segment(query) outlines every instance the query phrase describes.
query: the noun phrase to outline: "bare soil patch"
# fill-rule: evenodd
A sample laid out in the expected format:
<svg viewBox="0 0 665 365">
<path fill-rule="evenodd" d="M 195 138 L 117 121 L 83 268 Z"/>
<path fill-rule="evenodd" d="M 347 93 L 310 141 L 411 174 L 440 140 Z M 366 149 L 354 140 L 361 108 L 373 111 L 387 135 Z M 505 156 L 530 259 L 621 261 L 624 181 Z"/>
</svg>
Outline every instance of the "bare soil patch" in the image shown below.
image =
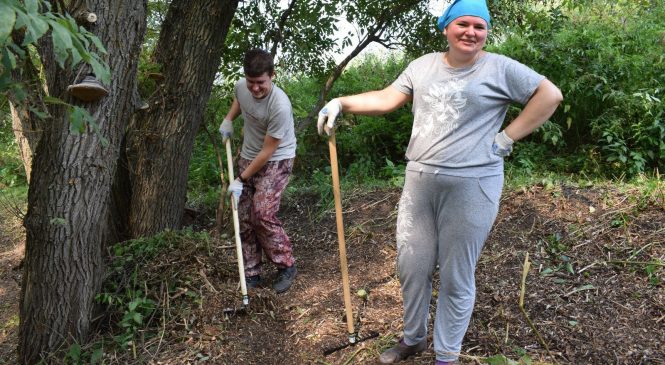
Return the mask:
<svg viewBox="0 0 665 365">
<path fill-rule="evenodd" d="M 477 268 L 477 297 L 473 318 L 463 344 L 461 364 L 480 364 L 483 358 L 501 354 L 515 361 L 526 355 L 535 363 L 584 364 L 665 364 L 665 203 L 662 190 L 649 194 L 606 187 L 581 188 L 561 186 L 550 189 L 538 186 L 504 193 L 499 216 Z M 222 310 L 241 304 L 232 235 L 207 246 L 184 243 L 179 249 L 159 256 L 145 268 L 146 289 L 161 307 L 151 320 L 152 332 L 137 342 L 136 355 L 131 352 L 106 354 L 105 363 L 195 364 L 374 364 L 381 351 L 389 347 L 402 333 L 400 284 L 395 270 L 394 230 L 399 189 L 343 192 L 346 239 L 354 316 L 361 335 L 375 331 L 381 336 L 323 357 L 323 350 L 346 341 L 346 328 L 334 211 L 320 212 L 316 197 L 305 194 L 291 196 L 283 202 L 281 217 L 294 244 L 299 274 L 293 287 L 286 294 L 276 295 L 269 286 L 276 270 L 266 264 L 266 287 L 250 291 L 250 306 L 244 315 L 225 317 Z M 527 252 L 532 263 L 526 282 L 525 309 L 537 332 L 532 329 L 518 306 L 523 265 Z M 431 346 L 425 353 L 403 364 L 433 364 L 434 354 Z M 15 283 L 0 270 L 0 292 L 19 291 Z M 0 332 L 0 352 L 14 344 L 15 332 Z M 366 302 L 354 294 L 361 288 L 370 293 Z M 538 338 L 540 334 L 549 351 Z"/>
<path fill-rule="evenodd" d="M 18 218 L 5 212 L 0 212 L 0 330 L 0 363 L 15 364 L 15 351 L 17 343 L 19 316 L 19 300 L 21 275 L 22 271 L 20 267 L 21 260 L 24 254 L 24 232 Z"/>
</svg>

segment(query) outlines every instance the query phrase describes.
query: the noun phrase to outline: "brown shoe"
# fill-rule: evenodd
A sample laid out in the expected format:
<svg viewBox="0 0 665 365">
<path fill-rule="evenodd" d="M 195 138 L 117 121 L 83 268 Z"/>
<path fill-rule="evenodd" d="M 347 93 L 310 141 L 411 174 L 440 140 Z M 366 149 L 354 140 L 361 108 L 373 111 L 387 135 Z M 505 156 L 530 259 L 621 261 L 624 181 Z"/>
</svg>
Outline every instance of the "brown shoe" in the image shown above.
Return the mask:
<svg viewBox="0 0 665 365">
<path fill-rule="evenodd" d="M 427 340 L 423 339 L 420 343 L 410 346 L 405 344 L 402 338 L 396 345 L 382 353 L 379 358 L 379 362 L 382 364 L 391 364 L 399 362 L 406 359 L 412 355 L 416 355 L 424 351 L 427 347 Z"/>
</svg>

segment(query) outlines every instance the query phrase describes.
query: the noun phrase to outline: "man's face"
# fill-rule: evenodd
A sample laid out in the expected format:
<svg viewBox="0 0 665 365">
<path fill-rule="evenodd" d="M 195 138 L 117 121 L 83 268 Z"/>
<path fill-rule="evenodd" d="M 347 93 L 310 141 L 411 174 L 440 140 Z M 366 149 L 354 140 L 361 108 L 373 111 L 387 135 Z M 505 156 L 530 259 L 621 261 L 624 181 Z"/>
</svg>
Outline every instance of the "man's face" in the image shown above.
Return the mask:
<svg viewBox="0 0 665 365">
<path fill-rule="evenodd" d="M 268 95 L 271 90 L 272 84 L 272 75 L 269 75 L 267 72 L 257 77 L 251 77 L 245 74 L 246 85 L 253 97 L 257 99 L 261 99 Z"/>
</svg>

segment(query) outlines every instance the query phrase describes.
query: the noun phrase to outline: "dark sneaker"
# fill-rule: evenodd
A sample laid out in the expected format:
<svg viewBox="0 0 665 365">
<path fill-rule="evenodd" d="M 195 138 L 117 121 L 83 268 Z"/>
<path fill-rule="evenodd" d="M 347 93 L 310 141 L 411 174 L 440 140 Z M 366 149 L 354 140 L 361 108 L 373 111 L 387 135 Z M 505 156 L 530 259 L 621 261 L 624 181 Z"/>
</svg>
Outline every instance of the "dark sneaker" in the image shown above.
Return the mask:
<svg viewBox="0 0 665 365">
<path fill-rule="evenodd" d="M 253 276 L 245 277 L 246 285 L 246 286 L 248 289 L 252 288 L 256 288 L 260 286 L 261 282 L 261 278 L 260 275 L 255 275 Z"/>
<path fill-rule="evenodd" d="M 412 355 L 416 355 L 424 351 L 427 347 L 427 343 L 426 338 L 419 343 L 411 346 L 405 344 L 402 338 L 396 345 L 389 349 L 385 351 L 380 355 L 379 360 L 381 364 L 391 364 L 399 362 L 406 359 Z"/>
<path fill-rule="evenodd" d="M 283 269 L 279 269 L 277 278 L 272 288 L 279 294 L 284 292 L 288 290 L 291 286 L 295 278 L 297 270 L 294 264 L 293 266 Z"/>
</svg>

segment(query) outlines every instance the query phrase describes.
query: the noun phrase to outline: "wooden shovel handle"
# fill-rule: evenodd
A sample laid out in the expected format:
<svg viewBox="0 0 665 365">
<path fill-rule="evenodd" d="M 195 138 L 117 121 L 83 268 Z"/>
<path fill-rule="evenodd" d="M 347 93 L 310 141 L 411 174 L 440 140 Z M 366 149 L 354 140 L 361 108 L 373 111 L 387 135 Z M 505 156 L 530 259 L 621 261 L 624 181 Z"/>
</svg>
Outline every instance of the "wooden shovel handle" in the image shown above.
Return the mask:
<svg viewBox="0 0 665 365">
<path fill-rule="evenodd" d="M 328 144 L 330 152 L 331 170 L 335 208 L 340 257 L 340 265 L 343 283 L 343 290 L 348 332 L 351 339 L 355 342 L 355 337 L 354 322 L 351 304 L 350 290 L 347 259 L 346 254 L 346 248 L 344 234 L 344 226 L 343 222 L 341 198 L 339 176 L 335 136 L 334 132 L 329 138 Z"/>
<path fill-rule="evenodd" d="M 238 264 L 238 268 L 241 287 L 241 291 L 243 296 L 243 305 L 248 305 L 248 297 L 244 269 L 244 264 L 240 234 L 239 219 L 237 207 L 237 203 L 238 203 L 233 195 L 231 195 L 231 203 L 236 246 L 236 253 Z M 233 164 L 232 157 L 232 152 L 230 138 L 227 139 L 225 144 L 226 150 L 228 171 L 227 175 L 230 182 L 234 180 Z"/>
</svg>

